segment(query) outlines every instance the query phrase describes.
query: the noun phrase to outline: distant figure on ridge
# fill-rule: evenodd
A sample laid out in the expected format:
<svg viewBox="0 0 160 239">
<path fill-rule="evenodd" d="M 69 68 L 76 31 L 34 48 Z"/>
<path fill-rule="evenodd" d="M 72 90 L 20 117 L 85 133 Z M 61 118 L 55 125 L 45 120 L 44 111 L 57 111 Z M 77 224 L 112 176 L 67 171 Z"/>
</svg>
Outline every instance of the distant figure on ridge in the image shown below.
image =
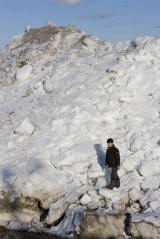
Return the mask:
<svg viewBox="0 0 160 239">
<path fill-rule="evenodd" d="M 115 187 L 119 188 L 120 186 L 120 179 L 117 173 L 118 172 L 116 171 L 120 169 L 120 154 L 118 148 L 115 147 L 114 142 L 112 138 L 108 138 L 110 139 L 107 139 L 108 149 L 107 147 L 105 162 L 107 168 L 111 168 L 111 180 L 109 186 L 106 188 L 110 189 L 114 189 L 112 188 Z"/>
</svg>

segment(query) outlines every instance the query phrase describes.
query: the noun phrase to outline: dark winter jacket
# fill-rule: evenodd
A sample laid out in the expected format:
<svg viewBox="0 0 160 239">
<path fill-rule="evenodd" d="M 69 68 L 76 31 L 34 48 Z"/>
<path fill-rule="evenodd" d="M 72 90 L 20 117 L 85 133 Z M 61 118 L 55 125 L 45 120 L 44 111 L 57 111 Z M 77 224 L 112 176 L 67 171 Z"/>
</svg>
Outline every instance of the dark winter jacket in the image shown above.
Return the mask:
<svg viewBox="0 0 160 239">
<path fill-rule="evenodd" d="M 109 166 L 110 167 L 115 167 L 120 166 L 120 154 L 118 148 L 116 148 L 114 144 L 113 145 L 112 147 L 108 147 L 106 153 L 106 155 L 105 164 Z"/>
</svg>

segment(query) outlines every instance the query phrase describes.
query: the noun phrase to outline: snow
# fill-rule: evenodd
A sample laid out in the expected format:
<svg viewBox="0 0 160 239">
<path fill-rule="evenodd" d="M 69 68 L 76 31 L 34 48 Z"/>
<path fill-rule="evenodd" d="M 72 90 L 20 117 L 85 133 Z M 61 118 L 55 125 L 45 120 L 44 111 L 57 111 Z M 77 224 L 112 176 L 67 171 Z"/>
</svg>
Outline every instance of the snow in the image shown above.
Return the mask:
<svg viewBox="0 0 160 239">
<path fill-rule="evenodd" d="M 98 163 L 96 163 L 98 162 L 94 163 L 90 165 L 89 164 L 88 171 L 88 178 L 91 179 L 95 179 L 105 175 L 104 171 L 102 169 Z"/>
<path fill-rule="evenodd" d="M 63 219 L 59 224 L 55 226 L 51 226 L 51 228 L 47 229 L 46 232 L 50 233 L 55 234 L 58 236 L 72 238 L 74 238 L 74 232 L 78 230 L 79 227 L 82 223 L 83 219 L 83 215 L 84 211 L 86 208 L 85 206 L 81 206 L 74 204 L 70 206 L 66 212 L 65 216 Z M 68 233 L 68 237 L 67 235 Z"/>
<path fill-rule="evenodd" d="M 95 188 L 102 188 L 108 185 L 107 184 L 106 180 L 107 182 L 106 177 L 99 177 L 96 183 Z"/>
<path fill-rule="evenodd" d="M 66 194 L 64 198 L 59 199 L 59 200 L 52 204 L 50 204 L 49 212 L 47 217 L 45 221 L 48 225 L 52 225 L 56 223 L 58 219 L 60 219 L 68 208 L 69 206 L 70 205 L 75 203 L 78 199 L 85 191 L 83 193 L 81 190 L 78 192 L 70 192 Z"/>
<path fill-rule="evenodd" d="M 47 78 L 47 80 L 46 78 L 44 82 L 43 83 L 43 87 L 46 93 L 52 93 L 54 90 L 54 84 L 53 80 Z"/>
<path fill-rule="evenodd" d="M 28 25 L 25 27 L 25 32 L 28 33 L 30 31 L 31 27 L 32 26 Z"/>
<path fill-rule="evenodd" d="M 159 201 L 160 204 L 160 189 L 158 188 L 159 189 L 153 189 L 155 190 L 151 189 L 150 189 L 144 194 L 142 194 L 139 200 L 140 200 L 140 203 L 144 209 L 145 210 L 148 206 L 149 203 L 153 201 Z"/>
<path fill-rule="evenodd" d="M 111 199 L 113 201 L 118 201 L 120 198 L 120 196 L 118 192 L 114 190 L 110 190 L 103 188 L 102 187 L 99 191 L 99 195 L 103 196 L 104 198 Z"/>
<path fill-rule="evenodd" d="M 32 66 L 30 64 L 26 64 L 28 65 L 25 65 L 21 68 L 17 70 L 16 75 L 16 80 L 22 82 L 28 79 L 31 75 L 32 70 Z"/>
<path fill-rule="evenodd" d="M 150 212 L 146 213 L 136 213 L 132 214 L 131 221 L 131 232 L 133 236 L 137 238 L 141 238 L 142 237 L 147 239 L 152 238 L 159 238 L 159 234 L 160 218 L 160 214 L 155 212 Z"/>
<path fill-rule="evenodd" d="M 144 190 L 142 191 L 148 191 L 150 189 L 154 189 L 159 188 L 160 184 L 160 180 L 159 182 L 160 177 L 158 176 L 147 176 L 149 177 L 145 178 L 141 185 L 142 189 Z"/>
<path fill-rule="evenodd" d="M 156 159 L 152 160 L 142 161 L 139 169 L 140 174 L 146 177 L 149 176 L 153 176 L 159 174 L 160 161 L 159 159 Z"/>
<path fill-rule="evenodd" d="M 70 192 L 74 193 L 85 185 L 89 187 L 87 194 L 92 199 L 91 203 L 96 203 L 109 200 L 109 207 L 125 208 L 131 200 L 134 209 L 138 201 L 144 209 L 149 202 L 159 201 L 160 135 L 159 85 L 160 69 L 160 38 L 146 37 L 137 38 L 132 41 L 121 42 L 114 45 L 107 41 L 102 42 L 94 36 L 88 36 L 82 31 L 72 26 L 64 27 L 58 27 L 49 23 L 45 30 L 53 31 L 52 36 L 46 39 L 42 28 L 32 37 L 32 28 L 27 32 L 12 38 L 10 43 L 0 53 L 0 83 L 1 87 L 0 102 L 1 113 L 0 118 L 0 191 L 19 193 L 26 197 L 33 197 L 39 200 L 42 206 L 47 209 L 56 204 Z M 118 173 L 121 180 L 121 187 L 112 191 L 105 188 L 108 183 L 109 173 L 106 169 L 104 164 L 106 148 L 106 140 L 109 136 L 115 139 L 115 145 L 120 149 L 121 163 L 121 168 Z M 92 205 L 87 201 L 90 207 L 96 208 L 98 204 Z M 151 202 L 152 210 L 156 209 L 155 205 Z M 45 42 L 38 42 L 41 38 Z"/>
<path fill-rule="evenodd" d="M 141 195 L 141 193 L 140 189 L 136 188 L 132 188 L 129 192 L 128 195 L 129 193 L 129 197 L 132 201 L 133 202 L 137 201 L 137 199 L 138 201 Z"/>
<path fill-rule="evenodd" d="M 82 205 L 85 205 L 91 202 L 92 200 L 90 196 L 86 193 L 87 194 L 85 194 L 81 197 L 80 202 Z"/>
<path fill-rule="evenodd" d="M 151 201 L 149 207 L 150 205 L 150 207 L 152 210 L 153 211 L 159 212 L 158 211 L 160 212 L 160 202 L 157 200 L 154 201 Z"/>
<path fill-rule="evenodd" d="M 139 214 L 141 213 L 135 213 L 137 214 L 133 214 L 132 217 L 132 222 L 138 222 L 142 220 L 148 222 L 155 224 L 156 226 L 160 226 L 160 222 L 159 218 L 160 220 L 159 216 L 160 217 L 159 213 L 145 213 Z"/>
<path fill-rule="evenodd" d="M 15 133 L 18 134 L 27 136 L 31 136 L 33 133 L 35 129 L 34 125 L 30 122 L 30 120 L 26 118 L 27 119 L 24 119 L 20 125 L 16 128 Z"/>
</svg>

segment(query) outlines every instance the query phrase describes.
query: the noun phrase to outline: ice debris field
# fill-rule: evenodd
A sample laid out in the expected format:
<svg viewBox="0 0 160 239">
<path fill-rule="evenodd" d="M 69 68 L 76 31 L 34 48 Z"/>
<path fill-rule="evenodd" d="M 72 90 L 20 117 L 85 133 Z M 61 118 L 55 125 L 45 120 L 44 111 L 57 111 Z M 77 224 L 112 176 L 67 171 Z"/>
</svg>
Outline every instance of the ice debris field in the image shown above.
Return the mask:
<svg viewBox="0 0 160 239">
<path fill-rule="evenodd" d="M 77 211 L 79 216 L 84 209 L 97 210 L 119 210 L 134 214 L 132 223 L 143 220 L 143 224 L 148 221 L 156 228 L 160 226 L 155 217 L 155 213 L 160 213 L 160 64 L 160 38 L 146 37 L 137 38 L 131 41 L 120 42 L 114 45 L 107 40 L 102 42 L 95 36 L 90 36 L 73 26 L 60 27 L 53 24 L 39 28 L 30 28 L 23 33 L 13 37 L 8 45 L 0 51 L 0 183 L 1 201 L 3 206 L 0 210 L 0 225 L 4 225 L 10 228 L 29 228 L 49 231 L 59 235 L 69 228 L 73 232 L 73 212 Z M 112 191 L 105 188 L 108 182 L 109 177 L 105 164 L 106 141 L 109 136 L 115 139 L 115 145 L 120 149 L 121 168 L 118 172 L 120 177 L 121 187 Z M 39 206 L 48 211 L 47 216 L 42 220 Z M 133 233 L 141 233 L 134 224 Z M 82 219 L 77 215 L 76 226 Z M 17 209 L 9 206 L 16 202 Z M 45 225 L 51 225 L 50 229 L 45 229 Z M 67 237 L 73 237 L 72 233 L 67 233 Z M 64 218 L 60 220 L 64 214 Z"/>
</svg>

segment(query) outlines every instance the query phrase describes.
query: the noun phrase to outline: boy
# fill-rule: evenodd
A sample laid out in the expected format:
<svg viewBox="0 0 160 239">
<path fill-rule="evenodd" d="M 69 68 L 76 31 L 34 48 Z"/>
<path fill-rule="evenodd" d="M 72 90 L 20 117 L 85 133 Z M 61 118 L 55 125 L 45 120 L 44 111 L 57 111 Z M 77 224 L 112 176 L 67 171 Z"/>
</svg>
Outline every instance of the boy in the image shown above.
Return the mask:
<svg viewBox="0 0 160 239">
<path fill-rule="evenodd" d="M 107 139 L 108 149 L 107 147 L 105 163 L 107 168 L 111 168 L 111 180 L 109 186 L 106 188 L 110 189 L 114 189 L 112 188 L 115 187 L 119 188 L 120 186 L 120 181 L 119 177 L 117 173 L 117 169 L 118 171 L 120 168 L 120 154 L 118 148 L 115 147 L 114 142 L 112 138 L 108 138 L 110 139 Z"/>
</svg>

